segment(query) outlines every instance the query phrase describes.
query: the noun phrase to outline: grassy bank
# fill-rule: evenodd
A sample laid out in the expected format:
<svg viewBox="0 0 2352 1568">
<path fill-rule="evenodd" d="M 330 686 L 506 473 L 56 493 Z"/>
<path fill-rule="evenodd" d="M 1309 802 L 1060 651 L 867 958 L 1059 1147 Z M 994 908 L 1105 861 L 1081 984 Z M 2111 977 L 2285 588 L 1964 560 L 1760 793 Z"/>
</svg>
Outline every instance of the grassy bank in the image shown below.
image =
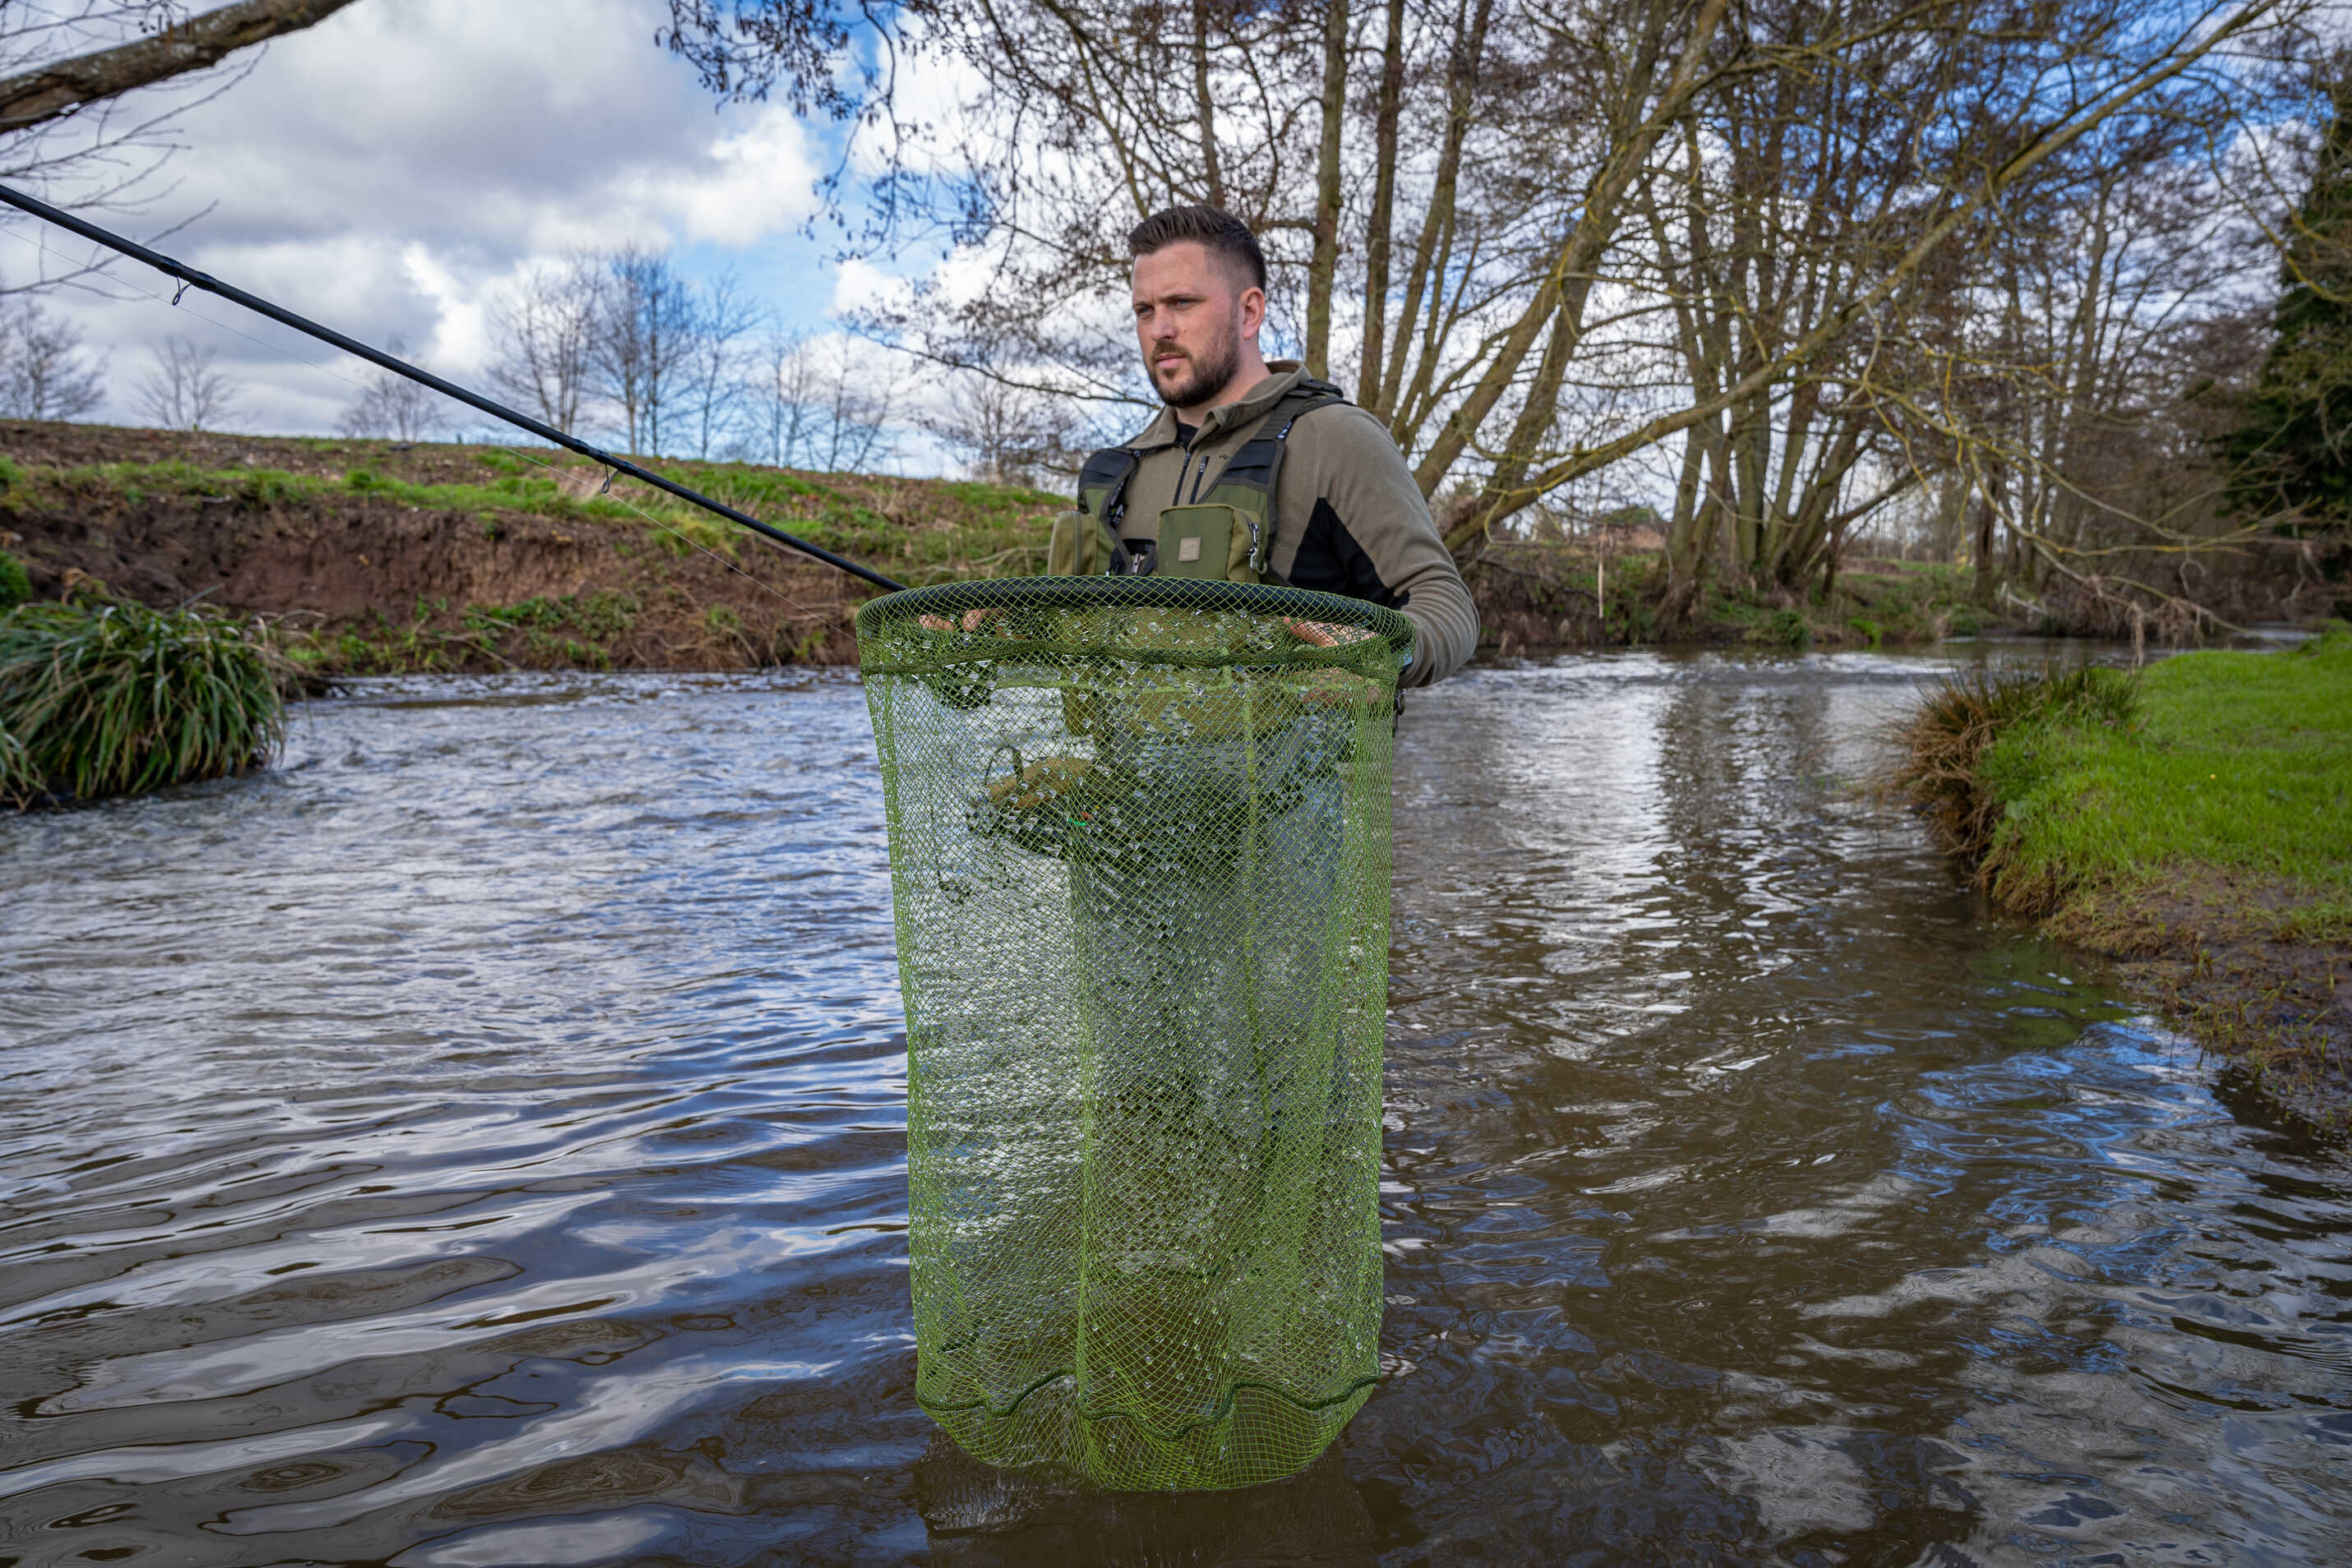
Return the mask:
<svg viewBox="0 0 2352 1568">
<path fill-rule="evenodd" d="M 191 599 L 268 619 L 288 653 L 320 675 L 562 668 L 719 669 L 854 658 L 848 623 L 864 586 L 659 493 L 562 454 L 483 445 L 262 437 L 0 421 L 0 549 L 23 560 L 36 597 L 58 600 L 95 583 L 118 596 L 164 608 Z M 1056 497 L 1016 487 L 795 471 L 745 463 L 662 462 L 680 480 L 911 584 L 1036 570 Z"/>
<path fill-rule="evenodd" d="M 1958 680 L 1929 699 L 1907 727 L 1902 781 L 2001 904 L 2042 921 L 2055 935 L 2118 957 L 2178 1024 L 2305 1111 L 2340 1123 L 2352 1105 L 2352 627 L 2336 622 L 2321 639 L 2289 653 L 2200 652 L 2165 660 L 2134 676 L 2105 670 Z"/>
</svg>

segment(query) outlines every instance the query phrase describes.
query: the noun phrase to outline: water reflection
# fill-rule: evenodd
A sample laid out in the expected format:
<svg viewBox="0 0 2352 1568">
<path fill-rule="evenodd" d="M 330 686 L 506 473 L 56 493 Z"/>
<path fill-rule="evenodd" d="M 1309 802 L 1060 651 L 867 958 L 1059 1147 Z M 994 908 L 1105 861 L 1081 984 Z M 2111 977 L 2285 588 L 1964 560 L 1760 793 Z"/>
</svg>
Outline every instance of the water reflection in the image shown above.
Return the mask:
<svg viewBox="0 0 2352 1568">
<path fill-rule="evenodd" d="M 2344 1170 L 2216 1105 L 2189 1051 L 2144 1026 L 2061 953 L 1987 917 L 1900 817 L 1842 787 L 1865 763 L 1860 734 L 1908 694 L 1922 661 L 1864 656 L 1770 660 L 1616 655 L 1486 671 L 1420 698 L 1402 731 L 1386 1205 L 1388 1382 L 1328 1459 L 1280 1489 L 1176 1500 L 1075 1494 L 963 1461 L 913 1406 L 904 1243 L 903 1077 L 878 803 L 859 693 L 836 678 L 419 682 L 310 707 L 284 770 L 139 804 L 0 825 L 0 1563 L 1212 1563 L 2311 1562 L 2344 1553 L 2352 1391 Z"/>
</svg>

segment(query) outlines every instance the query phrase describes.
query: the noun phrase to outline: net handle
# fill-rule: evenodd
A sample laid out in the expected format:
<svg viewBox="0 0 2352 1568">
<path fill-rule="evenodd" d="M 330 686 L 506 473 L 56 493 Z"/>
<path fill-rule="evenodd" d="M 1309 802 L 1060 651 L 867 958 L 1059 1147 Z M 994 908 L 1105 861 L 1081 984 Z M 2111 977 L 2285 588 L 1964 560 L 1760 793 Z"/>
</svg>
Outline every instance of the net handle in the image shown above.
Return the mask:
<svg viewBox="0 0 2352 1568">
<path fill-rule="evenodd" d="M 1170 608 L 1242 612 L 1364 630 L 1386 640 L 1400 658 L 1412 651 L 1415 637 L 1412 622 L 1396 611 L 1361 600 L 1322 592 L 1266 584 L 1168 577 L 1104 576 L 992 578 L 927 585 L 886 595 L 861 606 L 856 617 L 861 633 L 928 615 L 951 615 L 982 608 L 1024 606 L 1061 609 L 1107 607 Z"/>
</svg>

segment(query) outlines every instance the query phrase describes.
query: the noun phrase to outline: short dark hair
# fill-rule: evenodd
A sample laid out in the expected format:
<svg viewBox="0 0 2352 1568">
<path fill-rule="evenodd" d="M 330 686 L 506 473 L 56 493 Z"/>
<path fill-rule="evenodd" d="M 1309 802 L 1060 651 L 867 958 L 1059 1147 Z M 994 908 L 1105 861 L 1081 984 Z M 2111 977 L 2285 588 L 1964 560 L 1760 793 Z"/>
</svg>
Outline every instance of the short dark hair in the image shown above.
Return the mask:
<svg viewBox="0 0 2352 1568">
<path fill-rule="evenodd" d="M 1139 258 L 1179 243 L 1199 243 L 1234 271 L 1244 287 L 1265 288 L 1267 272 L 1263 252 L 1255 235 L 1244 222 L 1220 207 L 1202 204 L 1168 207 L 1150 216 L 1129 231 L 1130 258 Z"/>
</svg>

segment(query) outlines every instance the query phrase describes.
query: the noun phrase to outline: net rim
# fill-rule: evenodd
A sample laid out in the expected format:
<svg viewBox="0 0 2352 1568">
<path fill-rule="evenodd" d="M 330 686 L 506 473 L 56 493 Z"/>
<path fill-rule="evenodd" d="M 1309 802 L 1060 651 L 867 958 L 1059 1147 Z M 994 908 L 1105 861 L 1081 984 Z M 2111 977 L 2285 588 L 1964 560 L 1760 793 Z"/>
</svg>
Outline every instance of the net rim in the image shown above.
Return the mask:
<svg viewBox="0 0 2352 1568">
<path fill-rule="evenodd" d="M 1344 595 L 1280 585 L 1149 575 L 989 578 L 932 584 L 902 590 L 866 602 L 856 614 L 859 637 L 928 614 L 1021 605 L 1063 607 L 1099 606 L 1239 611 L 1359 628 L 1385 640 L 1400 658 L 1412 651 L 1415 635 L 1412 622 L 1395 610 Z"/>
</svg>

